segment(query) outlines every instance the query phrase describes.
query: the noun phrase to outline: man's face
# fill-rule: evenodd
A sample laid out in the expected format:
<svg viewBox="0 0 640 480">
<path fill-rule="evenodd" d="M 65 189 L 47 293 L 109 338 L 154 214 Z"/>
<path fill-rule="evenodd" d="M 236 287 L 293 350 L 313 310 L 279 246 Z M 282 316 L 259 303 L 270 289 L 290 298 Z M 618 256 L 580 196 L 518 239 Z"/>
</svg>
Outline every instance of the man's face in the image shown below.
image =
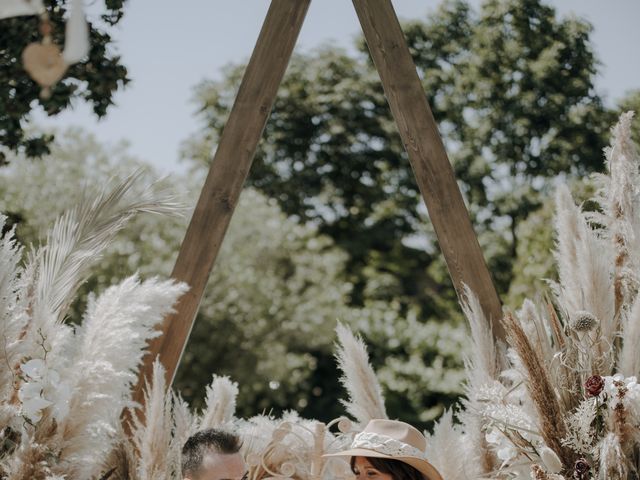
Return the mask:
<svg viewBox="0 0 640 480">
<path fill-rule="evenodd" d="M 224 454 L 212 452 L 205 454 L 199 474 L 194 480 L 242 480 L 246 472 L 244 461 L 240 453 L 228 454 Z"/>
</svg>

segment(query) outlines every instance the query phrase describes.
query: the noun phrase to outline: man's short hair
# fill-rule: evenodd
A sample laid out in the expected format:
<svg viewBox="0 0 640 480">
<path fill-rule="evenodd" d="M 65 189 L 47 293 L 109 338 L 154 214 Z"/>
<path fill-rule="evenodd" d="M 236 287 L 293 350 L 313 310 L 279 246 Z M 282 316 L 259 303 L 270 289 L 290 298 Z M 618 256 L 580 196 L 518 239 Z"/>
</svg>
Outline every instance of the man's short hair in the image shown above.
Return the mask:
<svg viewBox="0 0 640 480">
<path fill-rule="evenodd" d="M 241 447 L 241 443 L 240 439 L 237 435 L 223 430 L 215 429 L 206 429 L 196 433 L 189 438 L 184 445 L 182 451 L 182 473 L 183 477 L 196 474 L 202 465 L 203 460 L 205 455 L 209 452 L 224 454 L 233 454 L 238 453 Z"/>
</svg>

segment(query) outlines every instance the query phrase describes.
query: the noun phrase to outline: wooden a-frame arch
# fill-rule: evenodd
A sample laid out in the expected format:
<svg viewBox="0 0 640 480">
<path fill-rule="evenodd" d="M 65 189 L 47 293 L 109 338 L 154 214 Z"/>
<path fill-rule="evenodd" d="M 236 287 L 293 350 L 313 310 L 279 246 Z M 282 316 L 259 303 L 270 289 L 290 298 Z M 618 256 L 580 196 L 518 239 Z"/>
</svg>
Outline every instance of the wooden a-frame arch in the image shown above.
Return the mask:
<svg viewBox="0 0 640 480">
<path fill-rule="evenodd" d="M 174 279 L 187 283 L 191 288 L 178 302 L 175 313 L 165 318 L 161 328 L 162 335 L 152 341 L 149 353 L 145 357 L 133 399 L 144 405 L 143 381 L 150 378 L 154 359 L 158 357 L 166 370 L 167 386 L 171 384 L 192 327 L 202 295 L 252 162 L 311 0 L 272 0 L 271 4 L 219 143 L 207 177 L 180 250 L 172 275 Z M 436 233 L 457 293 L 461 296 L 464 283 L 475 292 L 496 337 L 503 338 L 501 303 L 483 257 L 453 172 L 398 20 L 390 0 L 353 0 L 366 41 L 381 79 L 386 96 Z"/>
</svg>

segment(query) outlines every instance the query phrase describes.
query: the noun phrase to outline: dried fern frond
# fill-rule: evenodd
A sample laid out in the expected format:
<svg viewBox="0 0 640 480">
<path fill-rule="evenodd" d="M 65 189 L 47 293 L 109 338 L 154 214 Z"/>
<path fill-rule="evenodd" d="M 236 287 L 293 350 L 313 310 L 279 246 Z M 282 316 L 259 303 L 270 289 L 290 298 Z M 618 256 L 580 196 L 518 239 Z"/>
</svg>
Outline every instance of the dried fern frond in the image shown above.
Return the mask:
<svg viewBox="0 0 640 480">
<path fill-rule="evenodd" d="M 91 200 L 87 199 L 60 217 L 55 223 L 47 235 L 45 244 L 40 255 L 32 254 L 29 261 L 37 263 L 38 278 L 34 290 L 34 309 L 41 309 L 53 316 L 56 321 L 62 320 L 76 292 L 78 286 L 88 278 L 90 268 L 98 261 L 102 252 L 107 248 L 114 237 L 134 215 L 139 213 L 176 214 L 180 211 L 180 207 L 166 190 L 154 185 L 137 194 L 135 198 L 129 198 L 131 190 L 142 173 L 140 171 L 113 185 L 109 185 Z"/>
</svg>

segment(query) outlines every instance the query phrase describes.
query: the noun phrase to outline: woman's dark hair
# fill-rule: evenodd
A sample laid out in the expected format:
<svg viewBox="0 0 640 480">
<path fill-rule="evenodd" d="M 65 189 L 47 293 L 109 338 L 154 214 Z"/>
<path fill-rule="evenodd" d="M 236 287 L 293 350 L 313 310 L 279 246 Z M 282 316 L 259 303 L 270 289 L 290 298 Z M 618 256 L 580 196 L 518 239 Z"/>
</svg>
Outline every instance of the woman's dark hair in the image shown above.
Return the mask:
<svg viewBox="0 0 640 480">
<path fill-rule="evenodd" d="M 390 474 L 394 480 L 427 480 L 423 474 L 415 468 L 408 464 L 398 460 L 373 457 L 365 457 L 372 467 L 381 472 L 381 473 Z M 353 456 L 350 461 L 351 470 L 355 475 L 355 462 L 357 457 Z"/>
</svg>

